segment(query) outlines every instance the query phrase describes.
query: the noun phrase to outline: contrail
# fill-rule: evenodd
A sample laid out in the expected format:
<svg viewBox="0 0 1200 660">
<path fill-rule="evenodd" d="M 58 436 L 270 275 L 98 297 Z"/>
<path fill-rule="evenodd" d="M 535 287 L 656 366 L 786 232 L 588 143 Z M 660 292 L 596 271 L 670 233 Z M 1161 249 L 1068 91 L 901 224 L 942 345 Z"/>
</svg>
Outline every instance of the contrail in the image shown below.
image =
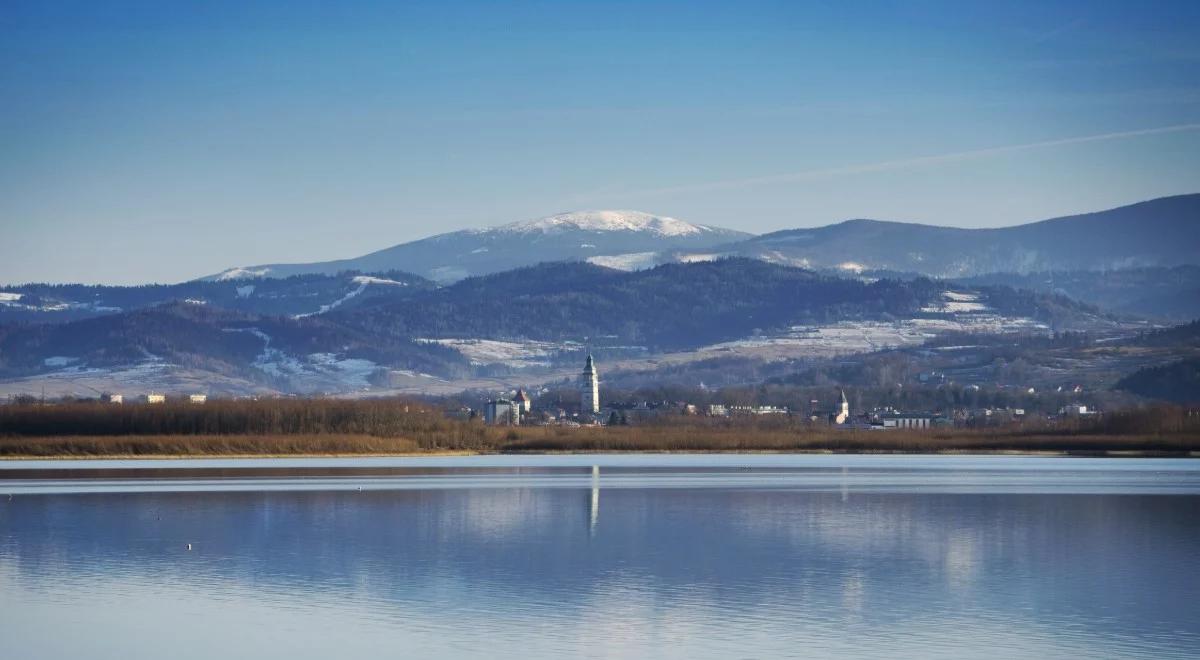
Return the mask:
<svg viewBox="0 0 1200 660">
<path fill-rule="evenodd" d="M 787 182 L 901 169 L 910 167 L 978 159 L 996 155 L 1022 151 L 1143 136 L 1184 132 L 1200 130 L 1200 122 L 1161 127 L 1072 137 L 1024 144 L 1010 145 L 905 159 L 885 161 L 834 168 L 809 170 L 775 175 L 748 178 L 723 180 L 628 192 L 628 196 L 646 196 L 705 191 Z"/>
</svg>

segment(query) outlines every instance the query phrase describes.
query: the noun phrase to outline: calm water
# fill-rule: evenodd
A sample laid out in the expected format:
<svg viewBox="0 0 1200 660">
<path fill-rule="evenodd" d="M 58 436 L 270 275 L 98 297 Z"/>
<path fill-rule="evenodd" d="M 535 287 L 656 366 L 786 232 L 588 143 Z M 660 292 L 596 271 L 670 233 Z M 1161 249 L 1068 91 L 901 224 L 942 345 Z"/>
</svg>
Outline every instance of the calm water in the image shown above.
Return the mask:
<svg viewBox="0 0 1200 660">
<path fill-rule="evenodd" d="M 634 657 L 655 658 L 862 657 L 1200 658 L 1200 461 L 991 457 L 749 456 L 558 456 L 340 460 L 0 462 L 0 658 L 503 658 Z"/>
</svg>

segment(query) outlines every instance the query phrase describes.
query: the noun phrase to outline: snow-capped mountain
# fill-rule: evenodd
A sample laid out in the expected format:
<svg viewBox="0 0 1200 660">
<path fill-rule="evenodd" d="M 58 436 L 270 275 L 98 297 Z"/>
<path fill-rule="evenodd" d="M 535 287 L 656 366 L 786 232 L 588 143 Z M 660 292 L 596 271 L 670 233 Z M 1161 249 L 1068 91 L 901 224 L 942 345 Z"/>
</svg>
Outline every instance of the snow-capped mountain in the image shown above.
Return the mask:
<svg viewBox="0 0 1200 660">
<path fill-rule="evenodd" d="M 482 234 L 492 231 L 529 234 L 548 233 L 558 233 L 570 231 L 609 232 L 642 232 L 662 237 L 694 236 L 726 231 L 703 225 L 698 225 L 674 218 L 654 215 L 637 211 L 585 211 L 563 213 L 538 219 L 511 223 L 491 230 L 482 230 Z"/>
<path fill-rule="evenodd" d="M 400 270 L 417 274 L 444 283 L 548 261 L 590 261 L 621 263 L 622 255 L 639 254 L 639 263 L 654 264 L 653 255 L 670 251 L 699 250 L 748 238 L 749 234 L 636 211 L 601 210 L 568 212 L 537 219 L 515 222 L 492 228 L 457 231 L 398 245 L 356 258 L 307 264 L 275 264 L 235 267 L 204 279 L 278 278 L 311 273 L 331 274 L 343 271 L 377 272 Z"/>
</svg>

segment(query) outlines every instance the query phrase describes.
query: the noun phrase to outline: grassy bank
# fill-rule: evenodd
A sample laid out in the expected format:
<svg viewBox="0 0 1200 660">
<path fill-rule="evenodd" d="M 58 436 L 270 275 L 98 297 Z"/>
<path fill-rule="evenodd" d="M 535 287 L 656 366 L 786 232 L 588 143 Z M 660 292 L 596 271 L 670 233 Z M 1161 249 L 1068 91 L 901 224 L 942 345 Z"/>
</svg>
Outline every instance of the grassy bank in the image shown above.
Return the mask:
<svg viewBox="0 0 1200 660">
<path fill-rule="evenodd" d="M 481 441 L 468 443 L 399 437 L 392 438 L 358 435 L 158 435 L 19 437 L 0 438 L 0 457 L 23 457 L 186 456 L 377 455 L 460 453 L 577 452 L 882 452 L 905 453 L 991 452 L 1124 453 L 1151 455 L 1180 455 L 1200 451 L 1200 440 L 1182 437 L 1124 436 L 1084 434 L 1060 435 L 963 432 L 948 433 L 886 432 L 805 432 L 756 429 L 574 429 L 528 428 L 483 434 Z"/>
<path fill-rule="evenodd" d="M 433 409 L 402 401 L 271 400 L 263 401 L 215 402 L 198 407 L 187 404 L 112 406 L 90 403 L 49 406 L 0 406 L 0 457 L 196 456 L 378 454 L 545 452 L 791 452 L 808 451 L 933 453 L 940 452 L 1031 452 L 1120 453 L 1182 455 L 1200 451 L 1200 420 L 1176 408 L 1109 416 L 1103 423 L 978 429 L 846 431 L 784 418 L 711 418 L 677 417 L 639 425 L 596 428 L 532 427 L 489 427 L 477 421 L 452 421 Z"/>
</svg>

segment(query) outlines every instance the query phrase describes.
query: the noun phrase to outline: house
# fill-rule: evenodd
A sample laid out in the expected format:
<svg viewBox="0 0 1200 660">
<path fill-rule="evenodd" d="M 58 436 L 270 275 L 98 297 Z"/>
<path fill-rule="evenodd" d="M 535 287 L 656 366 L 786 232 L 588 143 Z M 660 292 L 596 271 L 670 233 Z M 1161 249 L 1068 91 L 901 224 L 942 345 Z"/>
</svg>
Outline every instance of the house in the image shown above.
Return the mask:
<svg viewBox="0 0 1200 660">
<path fill-rule="evenodd" d="M 195 404 L 202 404 L 206 403 L 207 399 L 207 394 L 190 394 L 189 399 L 190 403 Z"/>
<path fill-rule="evenodd" d="M 511 400 L 502 398 L 489 401 L 485 404 L 484 411 L 484 419 L 487 424 L 496 425 L 510 425 L 515 426 L 520 424 L 521 414 L 521 409 L 520 404 Z"/>
<path fill-rule="evenodd" d="M 725 405 L 719 404 L 709 404 L 707 410 L 708 416 L 721 417 L 728 416 L 728 411 Z"/>
<path fill-rule="evenodd" d="M 106 403 L 115 404 L 123 404 L 123 395 L 119 394 L 106 393 L 101 396 L 101 400 Z"/>
<path fill-rule="evenodd" d="M 149 393 L 145 395 L 145 402 L 148 404 L 163 404 L 166 400 L 165 394 Z"/>
</svg>

